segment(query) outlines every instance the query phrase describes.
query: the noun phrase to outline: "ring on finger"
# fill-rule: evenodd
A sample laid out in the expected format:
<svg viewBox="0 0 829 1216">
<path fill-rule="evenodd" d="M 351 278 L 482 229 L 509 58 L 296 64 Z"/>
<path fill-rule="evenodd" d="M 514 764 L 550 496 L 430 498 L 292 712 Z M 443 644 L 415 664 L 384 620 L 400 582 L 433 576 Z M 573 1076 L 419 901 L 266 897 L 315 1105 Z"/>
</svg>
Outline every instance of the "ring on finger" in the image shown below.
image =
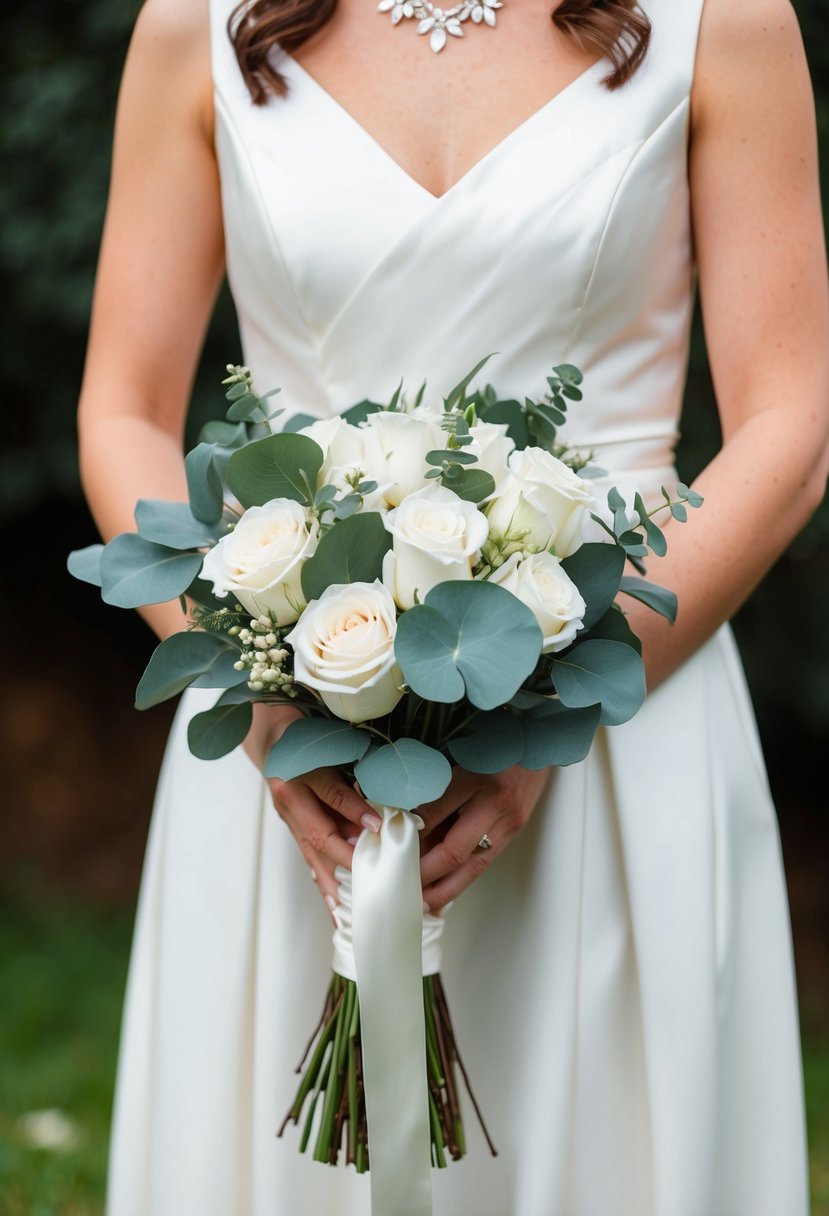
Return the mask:
<svg viewBox="0 0 829 1216">
<path fill-rule="evenodd" d="M 485 833 L 479 841 L 476 847 L 475 851 L 485 851 L 492 848 L 492 842 L 488 834 Z"/>
</svg>

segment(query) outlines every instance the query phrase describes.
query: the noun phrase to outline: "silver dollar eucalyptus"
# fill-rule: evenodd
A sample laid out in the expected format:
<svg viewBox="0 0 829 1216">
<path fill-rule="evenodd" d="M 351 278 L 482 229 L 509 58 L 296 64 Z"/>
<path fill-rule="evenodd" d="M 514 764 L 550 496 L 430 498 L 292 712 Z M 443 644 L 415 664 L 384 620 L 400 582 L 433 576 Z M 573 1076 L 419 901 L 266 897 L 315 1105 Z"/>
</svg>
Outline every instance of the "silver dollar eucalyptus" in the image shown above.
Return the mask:
<svg viewBox="0 0 829 1216">
<path fill-rule="evenodd" d="M 379 0 L 377 10 L 382 13 L 389 12 L 394 25 L 405 19 L 414 19 L 418 21 L 417 32 L 422 35 L 429 34 L 429 44 L 433 52 L 439 52 L 446 45 L 448 36 L 461 37 L 464 32 L 461 24 L 470 19 L 475 23 L 494 27 L 496 23 L 496 10 L 502 6 L 502 0 L 465 0 L 448 8 L 441 8 L 426 0 Z"/>
</svg>

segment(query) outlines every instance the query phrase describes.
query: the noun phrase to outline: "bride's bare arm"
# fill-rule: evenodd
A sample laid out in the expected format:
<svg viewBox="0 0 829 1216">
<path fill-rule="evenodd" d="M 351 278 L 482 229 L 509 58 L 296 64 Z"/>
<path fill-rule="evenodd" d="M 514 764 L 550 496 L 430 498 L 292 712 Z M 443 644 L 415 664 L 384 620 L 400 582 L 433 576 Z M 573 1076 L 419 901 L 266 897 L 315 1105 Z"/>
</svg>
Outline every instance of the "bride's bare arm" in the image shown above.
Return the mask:
<svg viewBox="0 0 829 1216">
<path fill-rule="evenodd" d="M 116 120 L 111 184 L 95 289 L 86 364 L 78 411 L 81 478 L 86 496 L 103 539 L 135 528 L 133 513 L 138 498 L 187 500 L 182 451 L 184 425 L 194 371 L 223 271 L 223 243 L 219 183 L 212 147 L 212 101 L 206 0 L 147 0 L 136 24 L 123 75 Z M 140 609 L 141 614 L 161 639 L 184 627 L 185 619 L 177 601 Z"/>
<path fill-rule="evenodd" d="M 78 412 L 81 476 L 86 496 L 103 539 L 135 529 L 134 508 L 138 498 L 187 500 L 183 455 L 184 426 L 195 368 L 224 268 L 223 234 L 219 179 L 213 148 L 213 109 L 207 0 L 147 0 L 138 20 L 125 67 L 117 112 L 111 185 L 96 283 L 87 358 Z M 350 864 L 352 849 L 346 837 L 358 834 L 369 808 L 335 770 L 319 770 L 300 781 L 269 782 L 275 806 L 291 830 L 330 902 L 336 890 L 334 863 Z M 257 704 L 253 729 L 243 747 L 260 768 L 268 748 L 295 713 Z M 181 630 L 186 622 L 178 601 L 139 609 L 143 617 L 161 639 Z"/>
<path fill-rule="evenodd" d="M 693 94 L 689 166 L 693 226 L 705 336 L 723 434 L 723 448 L 694 483 L 707 502 L 686 527 L 668 524 L 668 557 L 651 563 L 651 577 L 678 592 L 679 620 L 672 628 L 639 608 L 631 612 L 633 626 L 643 638 L 649 689 L 655 687 L 736 611 L 814 511 L 824 496 L 829 459 L 829 293 L 819 190 L 814 101 L 799 27 L 788 0 L 705 0 Z"/>
<path fill-rule="evenodd" d="M 706 339 L 723 432 L 723 448 L 694 484 L 707 500 L 686 526 L 668 522 L 669 555 L 650 564 L 651 577 L 678 592 L 678 622 L 672 627 L 645 608 L 624 599 L 634 629 L 643 639 L 648 688 L 654 690 L 735 612 L 815 510 L 823 497 L 829 465 L 829 295 L 818 181 L 814 102 L 801 36 L 789 0 L 705 0 L 692 97 L 689 169 L 693 228 Z M 543 785 L 537 775 L 516 768 L 496 777 L 479 777 L 457 770 L 450 790 L 423 815 L 431 832 L 462 804 L 465 813 L 422 859 L 423 896 L 435 910 L 454 898 L 490 864 L 528 820 Z M 475 851 L 483 831 L 493 840 L 491 850 Z"/>
</svg>

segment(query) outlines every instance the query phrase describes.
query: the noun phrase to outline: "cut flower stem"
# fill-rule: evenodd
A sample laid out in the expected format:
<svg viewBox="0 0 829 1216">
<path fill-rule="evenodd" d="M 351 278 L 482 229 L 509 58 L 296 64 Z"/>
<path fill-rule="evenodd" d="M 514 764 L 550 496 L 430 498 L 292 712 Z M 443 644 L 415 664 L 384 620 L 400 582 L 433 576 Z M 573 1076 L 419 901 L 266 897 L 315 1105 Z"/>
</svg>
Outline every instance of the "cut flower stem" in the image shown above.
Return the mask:
<svg viewBox="0 0 829 1216">
<path fill-rule="evenodd" d="M 294 1100 L 277 1134 L 281 1137 L 289 1123 L 299 1124 L 304 1118 L 299 1151 L 305 1152 L 314 1136 L 313 1160 L 336 1166 L 344 1151 L 346 1164 L 353 1164 L 359 1174 L 369 1170 L 368 1133 L 363 1082 L 359 1003 L 356 983 L 333 972 L 318 1025 L 308 1043 L 296 1071 L 308 1062 Z M 446 997 L 439 975 L 423 977 L 423 986 L 428 1090 L 424 1097 L 429 1103 L 432 1165 L 443 1169 L 450 1158 L 458 1161 L 467 1151 L 456 1073 L 459 1069 L 493 1157 L 497 1154 L 469 1085 L 469 1080 L 458 1051 Z"/>
</svg>

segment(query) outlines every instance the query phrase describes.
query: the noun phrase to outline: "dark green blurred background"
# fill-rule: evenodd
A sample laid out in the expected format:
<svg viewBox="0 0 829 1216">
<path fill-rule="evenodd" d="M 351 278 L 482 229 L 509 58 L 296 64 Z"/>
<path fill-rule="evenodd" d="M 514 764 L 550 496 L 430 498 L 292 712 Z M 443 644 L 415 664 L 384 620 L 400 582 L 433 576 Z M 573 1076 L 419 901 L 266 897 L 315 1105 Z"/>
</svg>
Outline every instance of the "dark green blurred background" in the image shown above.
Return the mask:
<svg viewBox="0 0 829 1216">
<path fill-rule="evenodd" d="M 67 550 L 98 540 L 79 487 L 75 442 L 75 418 L 96 256 L 105 202 L 115 93 L 138 0 L 45 0 L 37 7 L 15 6 L 4 11 L 0 58 L 2 173 L 0 177 L 0 259 L 7 319 L 1 330 L 5 440 L 0 458 L 0 525 L 10 578 L 2 605 L 3 829 L 0 856 L 0 1215 L 83 1216 L 100 1212 L 117 1035 L 134 906 L 153 791 L 172 707 L 139 714 L 132 709 L 132 692 L 155 641 L 138 616 L 103 607 L 93 590 L 67 577 L 64 564 Z M 829 856 L 826 753 L 829 740 L 829 508 L 826 503 L 734 622 L 755 701 L 779 814 L 793 918 L 805 1048 L 815 1213 L 829 1213 L 829 897 L 824 877 Z M 720 436 L 697 317 L 679 467 L 689 481 L 715 450 Z M 188 426 L 188 438 L 224 405 L 219 384 L 226 361 L 240 358 L 232 307 L 223 295 L 208 338 Z M 829 0 L 796 0 L 816 92 L 825 181 L 829 159 Z M 21 1115 L 54 1110 L 40 1121 Z"/>
</svg>

